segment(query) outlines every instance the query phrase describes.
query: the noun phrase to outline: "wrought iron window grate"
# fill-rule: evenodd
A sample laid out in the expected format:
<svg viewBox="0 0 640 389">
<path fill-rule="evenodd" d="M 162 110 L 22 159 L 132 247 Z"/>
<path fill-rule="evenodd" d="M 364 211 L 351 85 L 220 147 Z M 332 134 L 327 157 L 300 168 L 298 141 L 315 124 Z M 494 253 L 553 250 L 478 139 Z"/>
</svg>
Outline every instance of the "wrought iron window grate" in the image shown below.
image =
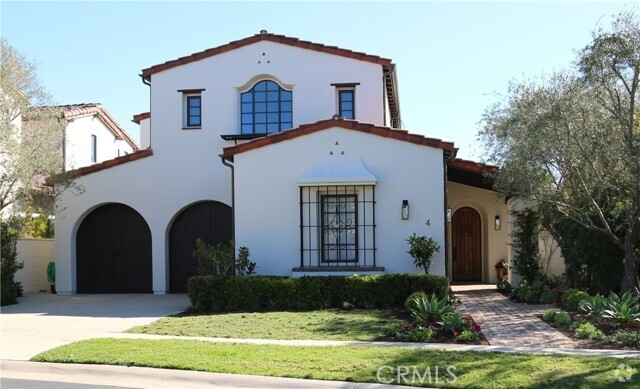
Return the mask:
<svg viewBox="0 0 640 389">
<path fill-rule="evenodd" d="M 371 185 L 350 185 L 346 186 L 306 186 L 300 187 L 300 267 L 351 267 L 355 266 L 368 267 L 376 267 L 375 226 L 375 187 Z"/>
</svg>

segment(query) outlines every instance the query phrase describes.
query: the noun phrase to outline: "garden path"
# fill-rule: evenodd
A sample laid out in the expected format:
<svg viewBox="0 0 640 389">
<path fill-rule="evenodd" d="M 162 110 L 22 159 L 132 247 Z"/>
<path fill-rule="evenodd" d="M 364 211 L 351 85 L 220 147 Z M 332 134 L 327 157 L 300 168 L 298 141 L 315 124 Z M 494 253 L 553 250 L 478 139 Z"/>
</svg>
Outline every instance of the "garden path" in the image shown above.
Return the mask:
<svg viewBox="0 0 640 389">
<path fill-rule="evenodd" d="M 514 302 L 496 291 L 495 285 L 452 285 L 453 293 L 461 300 L 460 312 L 471 315 L 481 329 L 487 340 L 493 346 L 538 347 L 571 348 L 579 348 L 575 342 L 540 319 L 536 315 L 540 315 L 553 306 L 545 305 L 532 305 Z"/>
</svg>

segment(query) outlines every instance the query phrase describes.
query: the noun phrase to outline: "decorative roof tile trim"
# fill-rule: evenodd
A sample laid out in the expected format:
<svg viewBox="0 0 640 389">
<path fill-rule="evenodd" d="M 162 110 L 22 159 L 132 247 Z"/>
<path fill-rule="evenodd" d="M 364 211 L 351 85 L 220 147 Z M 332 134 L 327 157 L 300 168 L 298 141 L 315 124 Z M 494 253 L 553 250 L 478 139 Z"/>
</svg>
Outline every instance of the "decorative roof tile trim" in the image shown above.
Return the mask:
<svg viewBox="0 0 640 389">
<path fill-rule="evenodd" d="M 297 38 L 269 33 L 262 33 L 239 40 L 233 41 L 226 44 L 199 52 L 147 68 L 142 70 L 142 77 L 147 77 L 153 74 L 179 66 L 204 59 L 261 41 L 268 41 L 316 51 L 374 63 L 387 67 L 391 67 L 391 60 L 378 56 L 336 47 L 337 46 L 328 46 L 318 43 L 301 40 Z"/>
<path fill-rule="evenodd" d="M 480 173 L 497 174 L 499 171 L 499 167 L 493 165 L 489 165 L 470 160 L 467 160 L 456 158 L 448 164 L 448 166 L 463 169 L 472 171 Z"/>
<path fill-rule="evenodd" d="M 139 145 L 135 141 L 126 131 L 109 113 L 100 103 L 83 103 L 79 104 L 63 105 L 44 107 L 33 107 L 32 110 L 36 110 L 40 108 L 54 108 L 60 110 L 60 117 L 68 120 L 83 116 L 92 115 L 97 115 L 98 117 L 115 136 L 118 140 L 125 140 L 132 148 L 135 151 L 139 150 Z"/>
<path fill-rule="evenodd" d="M 426 137 L 422 135 L 409 133 L 408 131 L 378 126 L 368 123 L 363 123 L 353 120 L 341 120 L 329 119 L 307 124 L 302 124 L 297 128 L 267 135 L 263 137 L 254 139 L 248 142 L 223 148 L 223 155 L 226 159 L 237 154 L 287 140 L 291 139 L 334 127 L 363 132 L 378 136 L 390 138 L 419 145 L 423 145 L 435 148 L 439 148 L 445 151 L 452 152 L 454 148 L 454 143 Z"/>
<path fill-rule="evenodd" d="M 147 119 L 149 119 L 151 116 L 150 112 L 146 112 L 138 114 L 137 114 L 133 116 L 132 122 L 137 123 L 135 124 L 140 124 L 141 121 Z"/>
<path fill-rule="evenodd" d="M 152 149 L 144 149 L 146 150 L 137 151 L 132 153 L 99 163 L 70 171 L 68 173 L 71 178 L 75 178 L 83 176 L 103 170 L 147 157 L 153 155 Z"/>
</svg>

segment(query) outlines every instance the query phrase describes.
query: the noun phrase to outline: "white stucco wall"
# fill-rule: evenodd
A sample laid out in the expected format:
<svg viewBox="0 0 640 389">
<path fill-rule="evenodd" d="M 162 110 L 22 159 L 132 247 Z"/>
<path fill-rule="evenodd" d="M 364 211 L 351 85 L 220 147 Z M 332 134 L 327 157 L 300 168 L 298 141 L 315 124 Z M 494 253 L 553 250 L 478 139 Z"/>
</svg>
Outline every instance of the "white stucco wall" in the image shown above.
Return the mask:
<svg viewBox="0 0 640 389">
<path fill-rule="evenodd" d="M 183 119 L 183 94 L 177 90 L 202 89 L 202 132 L 220 134 L 240 134 L 240 88 L 248 86 L 249 81 L 260 75 L 292 85 L 293 107 L 293 126 L 330 118 L 337 112 L 335 87 L 331 83 L 360 83 L 356 88 L 356 120 L 383 125 L 383 96 L 382 67 L 376 64 L 265 41 L 257 43 L 152 75 L 151 102 L 153 148 L 175 147 L 180 142 Z"/>
<path fill-rule="evenodd" d="M 495 265 L 500 259 L 509 260 L 508 244 L 510 237 L 510 217 L 507 204 L 505 204 L 504 197 L 498 193 L 488 190 L 452 182 L 448 182 L 448 203 L 454 213 L 462 207 L 470 207 L 474 209 L 480 214 L 482 230 L 482 282 L 497 283 L 497 277 Z M 501 230 L 495 230 L 495 216 L 501 217 Z M 451 266 L 451 239 L 449 239 L 449 257 Z M 451 237 L 451 224 L 448 222 L 448 230 Z"/>
<path fill-rule="evenodd" d="M 96 115 L 90 115 L 71 119 L 66 128 L 66 164 L 65 169 L 71 170 L 97 163 L 117 157 L 120 149 L 120 155 L 133 152 L 132 148 L 125 140 L 116 140 L 114 135 Z M 96 162 L 91 162 L 91 135 L 97 135 L 97 145 Z"/>
<path fill-rule="evenodd" d="M 151 135 L 150 131 L 151 119 L 147 118 L 140 121 L 139 125 L 140 127 L 140 149 L 144 150 L 151 147 Z"/>
<path fill-rule="evenodd" d="M 53 239 L 18 239 L 17 244 L 17 260 L 24 263 L 24 268 L 17 272 L 14 279 L 22 284 L 23 292 L 41 292 L 43 291 L 50 292 L 50 285 L 47 278 L 47 267 L 49 262 L 54 260 L 55 252 L 55 243 Z"/>
<path fill-rule="evenodd" d="M 339 128 L 332 128 L 235 155 L 236 209 L 236 241 L 238 245 L 250 247 L 252 260 L 256 262 L 258 274 L 292 275 L 292 268 L 300 266 L 300 227 L 298 178 L 319 158 L 325 158 L 332 150 L 338 159 L 342 150 L 350 157 L 360 157 L 367 170 L 378 178 L 375 188 L 376 206 L 375 210 L 376 232 L 376 266 L 383 266 L 386 273 L 401 272 L 417 272 L 412 259 L 407 253 L 409 248 L 406 239 L 413 233 L 434 238 L 444 248 L 444 230 L 442 150 Z M 444 275 L 444 249 L 434 256 L 430 274 Z M 401 220 L 401 210 L 402 200 L 409 200 L 410 220 Z"/>
</svg>

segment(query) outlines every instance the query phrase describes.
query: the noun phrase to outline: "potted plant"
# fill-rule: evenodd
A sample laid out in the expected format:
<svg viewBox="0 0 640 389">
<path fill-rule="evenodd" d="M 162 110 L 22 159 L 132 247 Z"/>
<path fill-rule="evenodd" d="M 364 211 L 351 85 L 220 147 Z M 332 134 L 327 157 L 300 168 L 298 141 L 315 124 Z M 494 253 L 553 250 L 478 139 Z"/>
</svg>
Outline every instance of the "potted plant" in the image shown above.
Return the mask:
<svg viewBox="0 0 640 389">
<path fill-rule="evenodd" d="M 501 280 L 507 275 L 508 271 L 508 266 L 505 260 L 501 259 L 495 264 L 495 268 L 497 273 L 497 277 L 499 281 L 503 281 Z"/>
<path fill-rule="evenodd" d="M 414 260 L 415 266 L 420 269 L 421 267 L 425 272 L 425 274 L 429 274 L 429 270 L 431 263 L 433 254 L 439 251 L 440 247 L 438 243 L 434 239 L 423 236 L 417 236 L 415 233 L 406 240 L 410 246 L 410 251 L 408 252 Z"/>
<path fill-rule="evenodd" d="M 50 286 L 51 292 L 52 294 L 56 294 L 55 283 L 55 261 L 50 261 L 47 267 L 47 277 L 48 281 L 51 285 Z"/>
</svg>

